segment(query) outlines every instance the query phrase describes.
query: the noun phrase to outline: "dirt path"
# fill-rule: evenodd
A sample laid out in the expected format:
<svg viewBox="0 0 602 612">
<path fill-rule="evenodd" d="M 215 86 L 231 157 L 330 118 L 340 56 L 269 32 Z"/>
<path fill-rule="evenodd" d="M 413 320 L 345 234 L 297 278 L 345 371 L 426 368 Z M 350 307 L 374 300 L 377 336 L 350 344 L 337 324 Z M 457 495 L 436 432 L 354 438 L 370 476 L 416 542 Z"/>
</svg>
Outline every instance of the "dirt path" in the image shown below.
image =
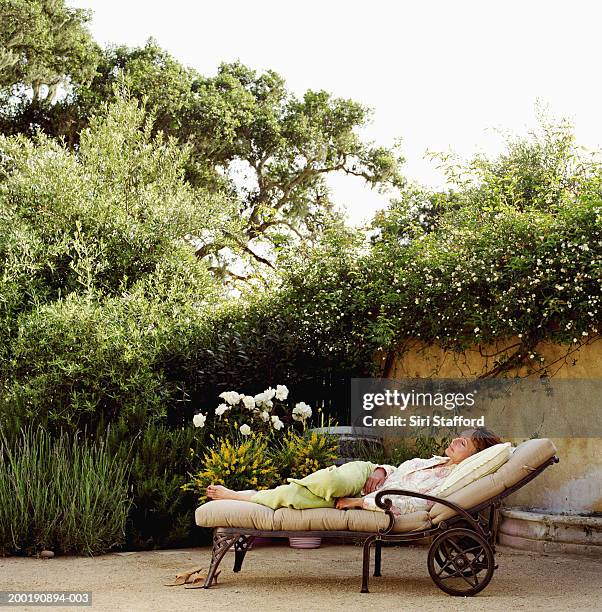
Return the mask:
<svg viewBox="0 0 602 612">
<path fill-rule="evenodd" d="M 371 578 L 371 594 L 360 594 L 361 548 L 356 546 L 327 545 L 315 550 L 294 550 L 283 544 L 255 548 L 248 553 L 241 574 L 232 574 L 233 554 L 229 553 L 221 567 L 220 584 L 209 590 L 186 590 L 182 587 L 169 588 L 162 585 L 180 571 L 198 562 L 206 567 L 210 558 L 210 548 L 113 554 L 93 558 L 67 557 L 44 560 L 21 558 L 0 558 L 0 590 L 92 590 L 93 608 L 61 608 L 67 610 L 125 611 L 150 610 L 181 611 L 224 610 L 248 612 L 270 610 L 376 610 L 388 612 L 394 610 L 489 610 L 544 609 L 548 611 L 602 610 L 602 559 L 535 554 L 499 547 L 497 558 L 499 566 L 488 588 L 475 598 L 452 598 L 439 591 L 431 581 L 426 568 L 426 548 L 384 548 L 383 553 L 383 578 Z"/>
</svg>

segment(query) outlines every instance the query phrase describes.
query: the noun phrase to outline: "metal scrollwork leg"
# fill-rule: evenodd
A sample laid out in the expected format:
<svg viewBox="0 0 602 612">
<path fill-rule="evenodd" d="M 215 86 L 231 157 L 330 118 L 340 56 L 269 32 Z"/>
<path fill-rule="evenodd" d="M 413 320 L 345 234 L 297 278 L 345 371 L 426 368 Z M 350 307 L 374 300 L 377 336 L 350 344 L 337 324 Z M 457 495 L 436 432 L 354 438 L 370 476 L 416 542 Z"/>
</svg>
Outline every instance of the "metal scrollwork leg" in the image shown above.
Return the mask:
<svg viewBox="0 0 602 612">
<path fill-rule="evenodd" d="M 381 560 L 382 540 L 375 540 L 375 563 L 373 577 L 381 577 Z"/>
<path fill-rule="evenodd" d="M 370 548 L 373 542 L 377 539 L 376 535 L 370 536 L 365 540 L 363 547 L 363 559 L 362 580 L 362 584 L 361 593 L 369 593 L 368 585 L 370 566 Z"/>
<path fill-rule="evenodd" d="M 235 572 L 240 572 L 246 553 L 250 547 L 255 538 L 254 536 L 242 535 L 236 540 L 235 545 L 235 562 L 233 570 Z"/>
<path fill-rule="evenodd" d="M 208 573 L 203 588 L 207 589 L 211 586 L 216 571 L 222 559 L 228 550 L 241 536 L 241 534 L 224 534 L 215 529 L 213 536 L 213 548 L 211 561 Z"/>
</svg>

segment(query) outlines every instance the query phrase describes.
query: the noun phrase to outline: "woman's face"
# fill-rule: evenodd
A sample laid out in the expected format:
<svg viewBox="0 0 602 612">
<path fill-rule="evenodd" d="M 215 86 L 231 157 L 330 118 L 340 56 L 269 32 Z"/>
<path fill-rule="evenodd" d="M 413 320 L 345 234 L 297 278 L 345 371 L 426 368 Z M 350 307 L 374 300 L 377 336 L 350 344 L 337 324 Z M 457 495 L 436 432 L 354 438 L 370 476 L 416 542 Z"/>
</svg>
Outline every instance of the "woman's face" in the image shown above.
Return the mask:
<svg viewBox="0 0 602 612">
<path fill-rule="evenodd" d="M 445 450 L 445 454 L 450 458 L 450 462 L 455 464 L 459 463 L 476 452 L 476 447 L 471 438 L 470 432 L 464 432 L 458 437 L 453 439 Z"/>
</svg>

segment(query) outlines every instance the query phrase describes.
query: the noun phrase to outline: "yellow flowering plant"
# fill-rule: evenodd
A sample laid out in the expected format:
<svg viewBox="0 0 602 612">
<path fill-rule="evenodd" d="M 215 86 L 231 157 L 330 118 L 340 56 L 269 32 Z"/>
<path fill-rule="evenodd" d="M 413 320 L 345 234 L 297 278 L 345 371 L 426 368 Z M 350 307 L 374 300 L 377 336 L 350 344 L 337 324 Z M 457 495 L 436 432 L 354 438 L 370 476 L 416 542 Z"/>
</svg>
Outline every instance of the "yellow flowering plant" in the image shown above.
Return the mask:
<svg viewBox="0 0 602 612">
<path fill-rule="evenodd" d="M 288 430 L 281 440 L 277 442 L 271 451 L 270 455 L 273 459 L 273 463 L 277 465 L 283 480 L 287 477 L 300 478 L 318 470 L 333 464 L 337 458 L 338 442 L 335 436 L 315 432 L 299 434 L 293 430 Z"/>
<path fill-rule="evenodd" d="M 252 433 L 245 437 L 239 436 L 214 439 L 214 444 L 204 454 L 201 459 L 201 470 L 191 475 L 191 480 L 181 487 L 185 490 L 191 490 L 196 492 L 200 503 L 207 501 L 206 490 L 209 484 L 220 484 L 236 490 L 253 489 L 257 490 L 266 489 L 279 483 L 279 469 L 269 455 L 269 438 L 260 434 Z"/>
</svg>

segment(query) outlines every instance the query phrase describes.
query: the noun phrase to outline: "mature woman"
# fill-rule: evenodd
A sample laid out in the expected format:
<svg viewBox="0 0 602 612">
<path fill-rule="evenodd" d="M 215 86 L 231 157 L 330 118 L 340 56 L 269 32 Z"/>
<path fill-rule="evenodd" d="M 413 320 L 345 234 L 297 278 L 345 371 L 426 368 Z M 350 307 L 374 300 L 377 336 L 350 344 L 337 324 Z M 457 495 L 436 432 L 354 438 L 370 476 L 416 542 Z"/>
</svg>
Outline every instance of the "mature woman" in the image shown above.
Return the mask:
<svg viewBox="0 0 602 612">
<path fill-rule="evenodd" d="M 268 490 L 258 491 L 253 490 L 235 491 L 220 485 L 210 485 L 207 489 L 207 496 L 211 499 L 229 499 L 255 502 L 275 509 L 281 507 L 293 507 L 299 509 L 321 507 L 335 507 L 341 509 L 360 508 L 377 511 L 381 510 L 375 503 L 376 493 L 381 490 L 400 489 L 435 495 L 447 477 L 460 462 L 477 452 L 502 441 L 488 428 L 480 427 L 462 433 L 459 437 L 452 440 L 445 451 L 445 456 L 434 456 L 429 459 L 416 458 L 404 462 L 398 467 L 386 465 L 376 465 L 369 462 L 351 462 L 340 468 L 325 468 L 303 479 L 289 479 L 289 484 Z M 428 508 L 431 504 L 424 499 L 391 495 L 393 513 L 398 515 Z M 346 494 L 335 499 L 324 493 L 316 494 L 311 482 L 320 482 L 320 491 L 328 489 L 329 480 L 337 479 L 338 490 Z M 337 470 L 355 474 L 368 474 L 359 480 L 359 488 L 357 477 L 348 479 L 349 484 L 347 490 L 341 488 L 341 474 Z"/>
</svg>

